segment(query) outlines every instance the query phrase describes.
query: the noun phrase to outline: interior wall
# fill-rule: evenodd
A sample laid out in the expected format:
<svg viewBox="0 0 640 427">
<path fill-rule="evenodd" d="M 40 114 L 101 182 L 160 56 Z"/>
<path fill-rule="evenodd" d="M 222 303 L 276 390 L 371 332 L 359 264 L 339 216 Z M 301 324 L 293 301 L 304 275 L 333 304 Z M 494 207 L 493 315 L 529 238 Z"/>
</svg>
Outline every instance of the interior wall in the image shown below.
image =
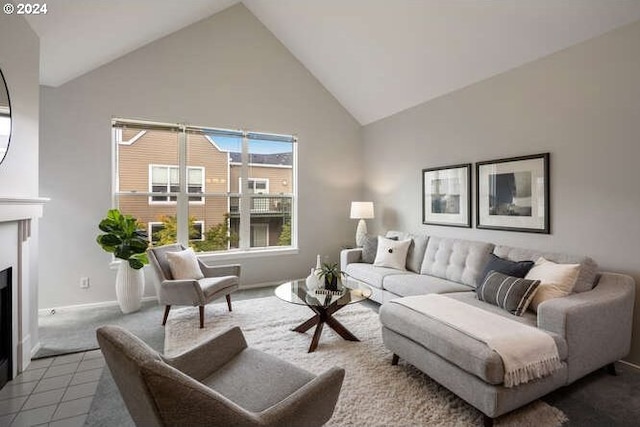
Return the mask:
<svg viewBox="0 0 640 427">
<path fill-rule="evenodd" d="M 11 104 L 12 130 L 9 149 L 4 160 L 0 165 L 0 198 L 34 198 L 39 196 L 38 185 L 39 113 L 39 39 L 23 17 L 1 13 L 0 18 L 0 65 L 6 81 Z M 38 235 L 37 220 L 32 222 L 32 234 L 29 244 L 29 286 L 24 297 L 29 299 L 29 307 L 37 307 L 38 257 Z M 38 344 L 37 311 L 32 309 L 29 327 L 32 344 Z"/>
<path fill-rule="evenodd" d="M 41 252 L 47 254 L 41 261 L 40 307 L 44 308 L 115 300 L 115 271 L 108 268 L 111 258 L 95 242 L 98 223 L 111 205 L 111 117 L 121 117 L 290 134 L 298 135 L 299 251 L 297 255 L 241 259 L 243 285 L 272 282 L 305 276 L 319 253 L 337 261 L 340 247 L 353 239 L 355 224 L 348 218 L 351 196 L 361 190 L 360 126 L 319 83 L 241 3 L 222 12 L 144 47 L 58 88 L 42 87 L 41 176 L 42 194 L 52 198 L 41 224 Z M 79 288 L 81 276 L 90 276 L 91 286 L 87 291 Z M 155 294 L 147 279 L 146 295 Z"/>
<path fill-rule="evenodd" d="M 434 235 L 488 241 L 502 244 L 588 255 L 594 258 L 603 269 L 630 274 L 640 284 L 640 221 L 637 216 L 640 209 L 640 169 L 637 164 L 640 157 L 640 86 L 637 81 L 640 74 L 640 23 L 636 23 L 421 105 L 363 128 L 366 195 L 376 203 L 375 231 L 398 229 L 421 231 Z M 551 235 L 421 225 L 421 169 L 474 162 L 550 151 Z M 640 365 L 640 292 L 636 292 L 636 305 L 632 351 L 627 359 Z"/>
</svg>

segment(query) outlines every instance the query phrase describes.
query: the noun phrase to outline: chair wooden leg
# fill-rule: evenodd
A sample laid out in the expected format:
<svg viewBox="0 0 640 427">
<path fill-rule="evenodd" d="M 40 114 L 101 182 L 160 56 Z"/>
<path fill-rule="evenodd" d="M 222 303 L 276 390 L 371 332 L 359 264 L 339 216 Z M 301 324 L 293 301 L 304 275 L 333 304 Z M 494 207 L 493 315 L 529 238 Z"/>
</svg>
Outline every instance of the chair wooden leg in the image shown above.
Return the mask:
<svg viewBox="0 0 640 427">
<path fill-rule="evenodd" d="M 199 314 L 200 328 L 204 328 L 204 307 L 205 306 L 201 305 L 199 307 Z"/>
<path fill-rule="evenodd" d="M 166 305 L 163 318 L 162 325 L 165 326 L 166 324 L 167 319 L 171 308 L 171 305 Z"/>
<path fill-rule="evenodd" d="M 483 423 L 484 427 L 493 427 L 494 423 L 494 419 L 484 414 L 483 415 Z"/>
<path fill-rule="evenodd" d="M 399 360 L 399 356 L 397 354 L 393 354 L 392 359 L 392 365 L 398 365 Z"/>
<path fill-rule="evenodd" d="M 617 376 L 617 372 L 616 370 L 615 363 L 612 363 L 608 365 L 607 364 L 606 369 L 608 374 L 613 376 Z"/>
<path fill-rule="evenodd" d="M 227 306 L 228 304 L 228 309 L 230 312 L 232 311 L 231 298 L 230 294 L 227 294 L 226 296 Z"/>
</svg>

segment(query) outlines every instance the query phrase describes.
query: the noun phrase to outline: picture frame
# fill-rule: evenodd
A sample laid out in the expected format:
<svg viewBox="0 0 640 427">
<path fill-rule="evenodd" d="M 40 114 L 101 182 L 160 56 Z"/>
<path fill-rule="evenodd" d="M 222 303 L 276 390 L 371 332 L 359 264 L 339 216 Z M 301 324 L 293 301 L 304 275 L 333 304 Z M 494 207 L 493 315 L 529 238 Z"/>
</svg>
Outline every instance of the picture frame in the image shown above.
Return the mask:
<svg viewBox="0 0 640 427">
<path fill-rule="evenodd" d="M 471 228 L 471 163 L 422 169 L 422 214 L 423 224 Z"/>
<path fill-rule="evenodd" d="M 480 229 L 489 229 L 550 234 L 550 204 L 549 153 L 485 161 L 476 163 L 476 227 Z"/>
</svg>

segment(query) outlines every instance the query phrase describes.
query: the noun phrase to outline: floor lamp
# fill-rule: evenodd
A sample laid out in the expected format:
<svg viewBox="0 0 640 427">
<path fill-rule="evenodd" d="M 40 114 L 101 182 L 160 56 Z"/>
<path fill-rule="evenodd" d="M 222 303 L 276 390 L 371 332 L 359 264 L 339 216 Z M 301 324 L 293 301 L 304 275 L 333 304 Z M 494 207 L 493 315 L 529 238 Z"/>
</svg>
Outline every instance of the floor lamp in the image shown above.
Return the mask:
<svg viewBox="0 0 640 427">
<path fill-rule="evenodd" d="M 374 218 L 374 211 L 373 202 L 352 202 L 351 205 L 350 218 L 353 219 L 359 219 L 359 220 L 356 232 L 356 247 L 362 247 L 367 230 L 365 219 L 370 219 Z"/>
</svg>

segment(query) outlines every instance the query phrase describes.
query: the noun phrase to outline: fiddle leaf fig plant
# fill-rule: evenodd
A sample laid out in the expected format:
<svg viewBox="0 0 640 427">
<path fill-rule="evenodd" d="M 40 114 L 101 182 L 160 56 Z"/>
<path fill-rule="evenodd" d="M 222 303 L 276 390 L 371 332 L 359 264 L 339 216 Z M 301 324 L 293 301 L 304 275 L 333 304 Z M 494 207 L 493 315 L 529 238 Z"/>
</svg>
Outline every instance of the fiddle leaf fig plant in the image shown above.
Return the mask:
<svg viewBox="0 0 640 427">
<path fill-rule="evenodd" d="M 110 209 L 105 217 L 99 224 L 99 229 L 104 233 L 97 236 L 97 243 L 106 251 L 114 254 L 115 257 L 127 261 L 130 267 L 134 269 L 140 269 L 149 262 L 146 251 L 149 245 L 149 241 L 146 232 L 139 228 L 137 220 L 133 217 L 129 215 L 124 215 L 117 209 Z"/>
</svg>

